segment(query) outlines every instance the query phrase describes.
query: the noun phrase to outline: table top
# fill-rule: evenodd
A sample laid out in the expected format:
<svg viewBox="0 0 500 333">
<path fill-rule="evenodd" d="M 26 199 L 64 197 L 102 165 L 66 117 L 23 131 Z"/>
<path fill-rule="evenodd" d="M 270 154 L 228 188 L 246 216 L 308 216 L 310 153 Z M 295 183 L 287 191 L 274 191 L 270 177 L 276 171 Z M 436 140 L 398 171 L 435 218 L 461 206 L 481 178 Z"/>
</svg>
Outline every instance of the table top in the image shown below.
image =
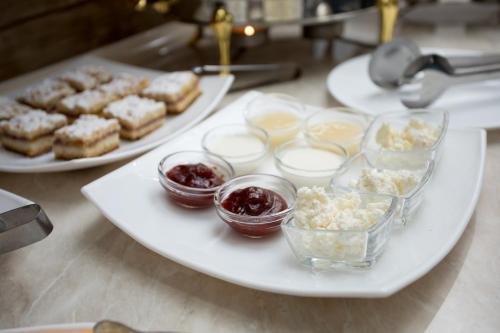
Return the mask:
<svg viewBox="0 0 500 333">
<path fill-rule="evenodd" d="M 383 299 L 330 299 L 294 297 L 261 292 L 230 284 L 191 270 L 151 252 L 111 224 L 80 192 L 80 187 L 129 162 L 125 161 L 91 169 L 49 174 L 0 174 L 0 187 L 31 199 L 43 206 L 55 226 L 53 233 L 43 241 L 0 257 L 0 328 L 75 322 L 93 322 L 104 318 L 121 321 L 143 330 L 169 330 L 189 332 L 323 332 L 330 331 L 367 332 L 492 332 L 500 327 L 498 312 L 500 304 L 500 234 L 498 230 L 500 178 L 500 131 L 489 131 L 484 184 L 475 213 L 463 235 L 449 255 L 428 274 L 393 296 Z M 404 29 L 401 33 L 416 39 L 421 45 L 494 51 L 500 51 L 500 30 L 482 30 L 449 28 Z M 309 104 L 327 106 L 339 105 L 329 94 L 325 85 L 326 76 L 333 65 L 328 61 L 312 61 L 304 70 L 304 75 L 300 80 L 264 87 L 260 91 L 290 93 Z M 243 92 L 229 94 L 218 108 L 223 107 L 243 94 Z"/>
</svg>

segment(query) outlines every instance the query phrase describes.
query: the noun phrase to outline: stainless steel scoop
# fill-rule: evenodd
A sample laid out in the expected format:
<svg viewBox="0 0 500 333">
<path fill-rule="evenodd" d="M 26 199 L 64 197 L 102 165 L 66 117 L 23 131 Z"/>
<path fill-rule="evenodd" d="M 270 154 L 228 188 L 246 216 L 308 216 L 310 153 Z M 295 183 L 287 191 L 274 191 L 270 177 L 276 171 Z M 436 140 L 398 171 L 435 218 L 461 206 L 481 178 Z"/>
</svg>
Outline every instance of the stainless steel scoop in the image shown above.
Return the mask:
<svg viewBox="0 0 500 333">
<path fill-rule="evenodd" d="M 417 44 L 410 40 L 406 39 L 396 39 L 393 41 L 379 46 L 373 53 L 370 59 L 368 71 L 371 80 L 377 85 L 385 89 L 396 89 L 412 78 L 408 76 L 408 67 L 411 65 L 415 74 L 422 70 L 438 67 L 442 71 L 451 75 L 485 71 L 500 68 L 500 55 L 485 55 L 455 56 L 445 57 L 438 54 L 423 54 Z"/>
<path fill-rule="evenodd" d="M 31 204 L 13 209 L 0 214 L 0 255 L 17 249 L 41 240 L 49 235 L 53 229 L 53 226 L 45 213 L 38 204 Z"/>
</svg>

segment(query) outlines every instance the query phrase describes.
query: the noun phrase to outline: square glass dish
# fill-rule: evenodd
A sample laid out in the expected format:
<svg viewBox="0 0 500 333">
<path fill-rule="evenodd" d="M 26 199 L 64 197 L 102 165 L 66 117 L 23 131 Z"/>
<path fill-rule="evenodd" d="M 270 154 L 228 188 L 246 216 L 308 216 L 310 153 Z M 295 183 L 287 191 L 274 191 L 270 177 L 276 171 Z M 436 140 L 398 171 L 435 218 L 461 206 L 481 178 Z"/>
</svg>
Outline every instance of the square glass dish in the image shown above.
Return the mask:
<svg viewBox="0 0 500 333">
<path fill-rule="evenodd" d="M 359 153 L 346 161 L 333 177 L 330 184 L 332 191 L 344 192 L 345 191 L 363 191 L 369 193 L 376 193 L 394 196 L 398 198 L 398 205 L 396 210 L 395 225 L 405 225 L 420 205 L 424 198 L 425 188 L 433 174 L 435 163 L 433 160 L 427 160 L 423 166 L 411 168 L 410 166 L 404 169 L 397 170 L 378 168 L 371 164 L 369 159 L 363 153 Z M 404 172 L 406 175 L 410 174 L 411 181 L 405 181 L 405 176 L 400 174 L 394 182 L 392 179 L 383 178 L 385 172 L 390 173 Z M 367 178 L 367 184 L 360 186 L 358 181 L 362 178 L 363 172 L 369 170 L 375 172 L 377 176 L 372 178 Z"/>
<path fill-rule="evenodd" d="M 296 225 L 294 214 L 289 215 L 283 220 L 281 228 L 284 233 L 288 243 L 299 262 L 311 268 L 320 270 L 339 269 L 366 269 L 372 267 L 383 251 L 389 239 L 396 211 L 398 199 L 389 195 L 365 193 L 359 192 L 364 207 L 370 203 L 385 202 L 388 207 L 383 216 L 378 219 L 375 224 L 367 229 L 359 229 L 337 230 L 306 228 Z M 342 194 L 333 192 L 328 194 L 333 198 Z"/>
<path fill-rule="evenodd" d="M 408 110 L 380 115 L 374 119 L 364 136 L 361 149 L 372 164 L 378 167 L 391 169 L 420 168 L 425 167 L 428 160 L 438 160 L 441 152 L 441 148 L 448 129 L 449 116 L 447 111 L 436 109 L 428 109 L 426 110 Z M 386 148 L 379 143 L 383 138 L 389 138 L 389 141 L 397 141 L 401 142 L 400 138 L 405 136 L 411 140 L 414 140 L 413 147 L 399 147 L 398 149 Z M 406 133 L 404 128 L 414 121 L 416 126 L 410 128 Z M 429 132 L 433 132 L 432 138 L 428 137 Z M 423 142 L 429 143 L 427 145 L 419 144 Z M 425 126 L 430 126 L 432 127 L 421 128 Z M 399 133 L 403 135 L 398 137 Z M 386 126 L 390 126 L 391 130 Z"/>
</svg>

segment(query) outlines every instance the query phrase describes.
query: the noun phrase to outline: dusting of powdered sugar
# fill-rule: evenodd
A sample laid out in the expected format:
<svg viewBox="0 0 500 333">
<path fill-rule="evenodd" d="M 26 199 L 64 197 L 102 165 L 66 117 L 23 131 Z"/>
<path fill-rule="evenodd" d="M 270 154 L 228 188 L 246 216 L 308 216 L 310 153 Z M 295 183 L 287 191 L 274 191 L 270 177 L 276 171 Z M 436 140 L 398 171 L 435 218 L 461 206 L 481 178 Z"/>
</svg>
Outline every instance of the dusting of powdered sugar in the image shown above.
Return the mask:
<svg viewBox="0 0 500 333">
<path fill-rule="evenodd" d="M 146 98 L 142 98 L 136 95 L 131 95 L 121 100 L 110 103 L 104 110 L 104 112 L 114 117 L 122 119 L 128 121 L 132 122 L 136 122 L 141 120 L 145 117 L 151 114 L 156 114 L 159 108 L 163 108 L 165 104 Z"/>
<path fill-rule="evenodd" d="M 178 93 L 192 81 L 196 80 L 196 76 L 192 72 L 188 71 L 183 71 L 179 72 L 175 72 L 166 74 L 159 76 L 152 80 L 151 84 L 143 90 L 143 93 L 148 94 L 174 94 Z"/>
<path fill-rule="evenodd" d="M 71 139 L 82 139 L 90 137 L 100 132 L 106 131 L 111 128 L 119 128 L 118 121 L 114 119 L 107 119 L 103 118 L 93 115 L 82 115 L 70 125 L 64 127 L 56 131 L 56 136 L 65 136 Z"/>
<path fill-rule="evenodd" d="M 49 114 L 44 111 L 40 110 L 32 110 L 22 114 L 18 115 L 14 117 L 7 121 L 2 122 L 2 128 L 11 132 L 18 133 L 30 132 L 39 131 L 50 131 L 60 126 L 65 123 L 66 119 L 65 115 L 57 114 Z"/>
</svg>

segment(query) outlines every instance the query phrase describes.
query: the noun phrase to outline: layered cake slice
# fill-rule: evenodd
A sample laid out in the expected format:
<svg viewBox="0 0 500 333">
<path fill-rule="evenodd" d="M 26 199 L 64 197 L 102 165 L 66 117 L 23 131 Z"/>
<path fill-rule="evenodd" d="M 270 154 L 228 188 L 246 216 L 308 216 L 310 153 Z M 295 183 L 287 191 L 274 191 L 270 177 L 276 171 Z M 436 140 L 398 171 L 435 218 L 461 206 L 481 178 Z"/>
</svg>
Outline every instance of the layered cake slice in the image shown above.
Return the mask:
<svg viewBox="0 0 500 333">
<path fill-rule="evenodd" d="M 16 116 L 17 115 L 25 113 L 33 109 L 25 105 L 21 104 L 10 98 L 2 96 L 0 96 L 0 121 L 4 120 L 8 120 Z"/>
<path fill-rule="evenodd" d="M 201 93 L 198 83 L 198 77 L 190 71 L 183 71 L 165 74 L 153 79 L 149 86 L 142 91 L 142 96 L 165 102 L 169 113 L 180 113 L 184 111 Z"/>
<path fill-rule="evenodd" d="M 50 150 L 53 143 L 53 132 L 67 124 L 67 120 L 64 115 L 56 114 L 49 114 L 41 110 L 32 110 L 14 117 L 9 120 L 0 122 L 1 134 L 1 142 L 5 148 L 28 156 L 37 156 Z"/>
<path fill-rule="evenodd" d="M 98 82 L 100 84 L 106 83 L 111 81 L 113 77 L 113 76 L 112 72 L 108 69 L 102 66 L 95 66 L 91 65 L 93 66 L 85 66 L 81 68 L 82 71 L 87 73 L 93 76 Z"/>
<path fill-rule="evenodd" d="M 119 147 L 119 139 L 120 125 L 116 119 L 106 119 L 93 115 L 82 115 L 70 125 L 64 127 L 56 131 L 53 149 L 56 159 L 62 159 L 66 160 L 79 158 L 99 156 L 115 149 Z"/>
<path fill-rule="evenodd" d="M 77 94 L 65 97 L 57 103 L 57 110 L 60 112 L 72 117 L 76 117 L 81 114 L 93 114 L 98 113 L 108 104 L 118 98 L 115 96 L 100 90 L 87 90 Z"/>
<path fill-rule="evenodd" d="M 157 129 L 162 126 L 165 120 L 166 108 L 164 103 L 141 97 L 135 95 L 131 95 L 121 100 L 113 102 L 104 109 L 103 114 L 108 118 L 115 118 L 120 122 L 121 128 L 120 134 L 122 138 L 130 140 L 137 140 Z"/>
<path fill-rule="evenodd" d="M 61 80 L 55 79 L 46 79 L 40 83 L 26 89 L 26 90 L 22 95 L 18 97 L 18 100 L 35 108 L 49 110 L 55 107 L 56 103 L 65 97 L 74 94 L 75 90 L 67 83 Z"/>
<path fill-rule="evenodd" d="M 101 84 L 111 81 L 112 77 L 112 73 L 104 67 L 100 66 L 86 66 L 70 71 L 64 73 L 60 76 L 61 80 L 65 81 L 71 85 L 75 89 L 79 91 L 87 90 L 92 89 Z"/>
<path fill-rule="evenodd" d="M 123 73 L 115 77 L 111 82 L 104 84 L 99 87 L 100 90 L 108 94 L 113 95 L 120 97 L 124 97 L 128 95 L 137 94 L 145 88 L 149 83 L 149 79 L 142 77 L 137 77 L 129 74 Z"/>
</svg>

